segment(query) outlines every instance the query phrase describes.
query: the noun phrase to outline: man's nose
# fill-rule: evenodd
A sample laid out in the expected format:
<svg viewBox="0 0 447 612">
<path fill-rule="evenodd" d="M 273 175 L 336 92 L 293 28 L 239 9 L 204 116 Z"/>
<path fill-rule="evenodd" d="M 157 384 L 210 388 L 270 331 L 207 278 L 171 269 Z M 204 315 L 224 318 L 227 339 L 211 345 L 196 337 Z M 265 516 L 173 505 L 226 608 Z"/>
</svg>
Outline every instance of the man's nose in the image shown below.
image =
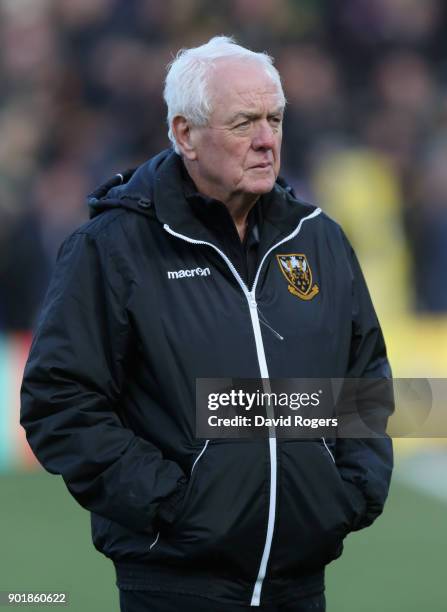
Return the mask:
<svg viewBox="0 0 447 612">
<path fill-rule="evenodd" d="M 273 130 L 271 126 L 268 121 L 260 121 L 256 126 L 252 141 L 252 145 L 255 150 L 262 149 L 273 149 L 275 142 L 275 135 Z"/>
</svg>

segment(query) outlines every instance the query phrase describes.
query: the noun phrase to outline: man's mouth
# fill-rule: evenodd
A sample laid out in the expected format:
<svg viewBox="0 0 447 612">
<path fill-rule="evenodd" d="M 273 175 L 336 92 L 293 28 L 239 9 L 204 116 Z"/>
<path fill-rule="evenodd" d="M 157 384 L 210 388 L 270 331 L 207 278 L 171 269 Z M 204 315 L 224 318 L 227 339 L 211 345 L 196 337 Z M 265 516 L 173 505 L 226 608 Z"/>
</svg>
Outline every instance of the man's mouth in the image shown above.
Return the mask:
<svg viewBox="0 0 447 612">
<path fill-rule="evenodd" d="M 260 162 L 260 163 L 255 165 L 251 167 L 252 169 L 255 168 L 259 168 L 263 169 L 268 168 L 272 166 L 272 163 L 267 161 L 265 162 Z"/>
</svg>

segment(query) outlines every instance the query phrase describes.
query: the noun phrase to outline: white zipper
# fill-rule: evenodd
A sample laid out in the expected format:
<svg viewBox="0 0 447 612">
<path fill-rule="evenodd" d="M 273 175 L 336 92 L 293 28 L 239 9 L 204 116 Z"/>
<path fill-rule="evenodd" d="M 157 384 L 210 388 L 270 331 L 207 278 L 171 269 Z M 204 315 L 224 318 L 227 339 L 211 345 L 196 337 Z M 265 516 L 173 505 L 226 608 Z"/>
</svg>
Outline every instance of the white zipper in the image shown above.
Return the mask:
<svg viewBox="0 0 447 612">
<path fill-rule="evenodd" d="M 214 249 L 226 263 L 240 286 L 247 300 L 251 318 L 260 372 L 263 383 L 264 392 L 270 392 L 269 376 L 255 295 L 257 284 L 263 264 L 270 253 L 279 246 L 295 237 L 300 231 L 304 221 L 315 217 L 321 213 L 321 209 L 317 208 L 309 215 L 300 220 L 299 224 L 292 233 L 274 245 L 266 252 L 259 265 L 251 292 L 247 287 L 230 259 L 215 245 L 206 241 L 193 239 L 172 230 L 168 224 L 164 224 L 164 229 L 170 234 L 189 243 L 208 246 Z M 277 447 L 274 426 L 269 431 L 270 479 L 270 490 L 269 507 L 266 538 L 256 581 L 254 585 L 250 606 L 260 606 L 261 593 L 271 549 L 276 512 L 277 468 Z M 269 412 L 271 408 L 267 408 L 267 415 L 270 416 Z"/>
<path fill-rule="evenodd" d="M 276 513 L 277 481 L 277 450 L 275 432 L 275 427 L 270 427 L 269 432 L 270 477 L 270 488 L 269 507 L 266 538 L 256 581 L 255 581 L 250 606 L 259 606 L 260 602 L 261 592 L 266 573 L 267 564 L 269 559 L 273 537 L 274 525 Z M 265 393 L 271 393 L 268 371 L 259 320 L 256 301 L 254 297 L 255 285 L 251 294 L 250 312 L 255 338 L 258 359 L 262 381 L 263 389 Z M 267 417 L 272 418 L 272 409 L 269 405 L 267 408 Z"/>
</svg>

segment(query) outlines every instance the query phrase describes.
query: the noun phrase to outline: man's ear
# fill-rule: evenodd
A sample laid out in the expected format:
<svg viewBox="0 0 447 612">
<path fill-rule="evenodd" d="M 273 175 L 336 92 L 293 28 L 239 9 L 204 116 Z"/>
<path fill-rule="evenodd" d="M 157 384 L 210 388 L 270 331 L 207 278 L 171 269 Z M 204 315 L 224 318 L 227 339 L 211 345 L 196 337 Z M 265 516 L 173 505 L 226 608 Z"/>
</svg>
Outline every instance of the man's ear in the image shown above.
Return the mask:
<svg viewBox="0 0 447 612">
<path fill-rule="evenodd" d="M 197 155 L 194 144 L 194 140 L 192 134 L 191 127 L 188 121 L 185 117 L 178 115 L 173 118 L 172 123 L 172 131 L 176 139 L 179 148 L 183 156 L 188 160 L 193 161 L 197 159 Z"/>
</svg>

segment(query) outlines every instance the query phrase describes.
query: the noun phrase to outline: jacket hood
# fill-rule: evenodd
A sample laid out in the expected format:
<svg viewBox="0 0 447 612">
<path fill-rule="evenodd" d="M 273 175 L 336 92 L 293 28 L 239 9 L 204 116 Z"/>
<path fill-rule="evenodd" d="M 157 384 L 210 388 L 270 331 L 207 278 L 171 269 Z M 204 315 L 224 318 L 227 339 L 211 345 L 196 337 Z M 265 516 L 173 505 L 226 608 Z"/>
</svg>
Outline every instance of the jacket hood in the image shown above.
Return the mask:
<svg viewBox="0 0 447 612">
<path fill-rule="evenodd" d="M 89 216 L 92 218 L 110 209 L 125 208 L 140 214 L 147 216 L 154 203 L 154 194 L 158 171 L 164 162 L 177 155 L 172 149 L 166 149 L 150 159 L 137 168 L 129 169 L 115 175 L 96 189 L 88 196 L 87 201 L 89 208 Z M 276 184 L 292 196 L 295 197 L 293 190 L 282 177 L 277 177 Z"/>
<path fill-rule="evenodd" d="M 91 219 L 107 210 L 119 208 L 126 208 L 140 214 L 147 215 L 153 203 L 153 193 L 156 173 L 159 167 L 173 152 L 167 149 L 136 168 L 128 169 L 115 175 L 92 192 L 87 198 L 87 203 L 89 207 L 89 215 Z"/>
</svg>

